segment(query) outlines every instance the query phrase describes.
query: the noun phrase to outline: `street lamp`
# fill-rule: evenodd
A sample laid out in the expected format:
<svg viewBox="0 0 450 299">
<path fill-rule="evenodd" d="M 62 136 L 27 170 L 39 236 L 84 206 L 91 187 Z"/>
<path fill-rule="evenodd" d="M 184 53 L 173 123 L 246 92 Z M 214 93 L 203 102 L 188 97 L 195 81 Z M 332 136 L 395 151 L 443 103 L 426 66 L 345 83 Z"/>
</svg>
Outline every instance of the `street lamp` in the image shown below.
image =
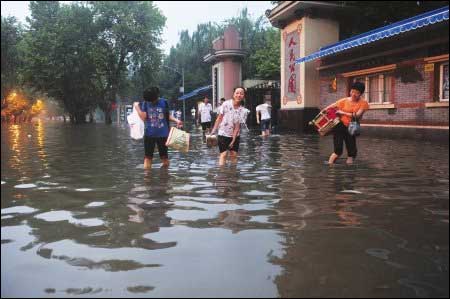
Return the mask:
<svg viewBox="0 0 450 299">
<path fill-rule="evenodd" d="M 175 68 L 163 65 L 162 66 L 175 72 L 181 75 L 182 77 L 182 86 L 180 87 L 180 91 L 184 96 L 184 85 L 185 87 L 184 80 L 184 70 L 183 66 L 181 69 L 181 73 Z M 185 121 L 186 120 L 185 115 L 185 100 L 183 100 L 183 121 Z"/>
</svg>

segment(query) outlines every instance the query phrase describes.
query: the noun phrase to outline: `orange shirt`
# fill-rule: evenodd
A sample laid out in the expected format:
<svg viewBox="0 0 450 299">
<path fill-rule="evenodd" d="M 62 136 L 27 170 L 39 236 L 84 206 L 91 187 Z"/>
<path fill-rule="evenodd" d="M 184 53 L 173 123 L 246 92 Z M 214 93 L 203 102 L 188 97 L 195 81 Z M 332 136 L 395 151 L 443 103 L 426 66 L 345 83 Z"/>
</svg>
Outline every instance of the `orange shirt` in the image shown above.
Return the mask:
<svg viewBox="0 0 450 299">
<path fill-rule="evenodd" d="M 336 102 L 336 107 L 337 105 L 338 109 L 348 113 L 355 113 L 362 109 L 365 111 L 369 109 L 369 105 L 367 101 L 363 98 L 362 97 L 356 102 L 352 101 L 350 97 L 346 97 L 341 99 Z M 351 120 L 351 117 L 346 115 L 340 115 L 340 119 L 342 123 L 346 126 L 348 126 Z"/>
</svg>

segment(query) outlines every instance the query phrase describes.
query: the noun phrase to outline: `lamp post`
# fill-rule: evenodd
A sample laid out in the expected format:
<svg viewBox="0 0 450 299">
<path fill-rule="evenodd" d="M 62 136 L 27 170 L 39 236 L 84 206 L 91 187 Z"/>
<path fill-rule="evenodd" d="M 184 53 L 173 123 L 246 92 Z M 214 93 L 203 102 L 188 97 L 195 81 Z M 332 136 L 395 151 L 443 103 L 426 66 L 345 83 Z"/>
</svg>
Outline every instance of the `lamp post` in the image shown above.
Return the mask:
<svg viewBox="0 0 450 299">
<path fill-rule="evenodd" d="M 183 66 L 181 69 L 181 73 L 175 68 L 163 65 L 163 67 L 164 67 L 173 71 L 181 75 L 182 77 L 182 86 L 180 87 L 180 91 L 184 96 L 184 85 L 185 87 L 184 80 L 184 70 Z M 186 118 L 185 117 L 185 100 L 183 100 L 183 122 L 184 122 Z"/>
</svg>

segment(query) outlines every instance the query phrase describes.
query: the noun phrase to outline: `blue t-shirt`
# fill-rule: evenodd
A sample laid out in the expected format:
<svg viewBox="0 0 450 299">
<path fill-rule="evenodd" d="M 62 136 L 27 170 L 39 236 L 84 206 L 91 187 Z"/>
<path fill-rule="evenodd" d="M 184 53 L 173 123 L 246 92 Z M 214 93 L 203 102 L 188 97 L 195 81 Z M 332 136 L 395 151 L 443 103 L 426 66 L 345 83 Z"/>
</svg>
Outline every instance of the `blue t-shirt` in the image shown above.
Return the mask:
<svg viewBox="0 0 450 299">
<path fill-rule="evenodd" d="M 148 113 L 145 122 L 145 135 L 151 137 L 167 137 L 169 134 L 169 126 L 167 116 L 169 112 L 169 108 L 167 103 L 164 99 L 159 99 L 155 104 L 145 101 L 140 103 L 139 106 L 142 111 Z"/>
</svg>

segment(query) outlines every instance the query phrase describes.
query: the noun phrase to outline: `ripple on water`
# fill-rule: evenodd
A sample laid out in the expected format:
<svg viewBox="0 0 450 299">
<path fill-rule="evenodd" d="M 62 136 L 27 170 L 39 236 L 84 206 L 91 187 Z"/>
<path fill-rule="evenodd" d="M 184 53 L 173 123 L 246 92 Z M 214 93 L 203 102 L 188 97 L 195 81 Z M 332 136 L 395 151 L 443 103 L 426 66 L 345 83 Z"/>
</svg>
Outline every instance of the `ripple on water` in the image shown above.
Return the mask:
<svg viewBox="0 0 450 299">
<path fill-rule="evenodd" d="M 74 190 L 80 192 L 86 192 L 91 191 L 94 189 L 86 188 L 79 188 L 77 189 Z"/>
<path fill-rule="evenodd" d="M 14 188 L 22 189 L 31 188 L 37 187 L 37 185 L 33 184 L 18 184 L 20 185 L 15 185 Z"/>
<path fill-rule="evenodd" d="M 87 208 L 99 207 L 104 205 L 107 203 L 103 202 L 92 202 L 84 206 Z"/>
<path fill-rule="evenodd" d="M 36 189 L 41 190 L 56 190 L 67 189 L 67 187 L 65 186 L 57 186 L 55 187 L 46 186 L 42 187 L 39 187 Z"/>
<path fill-rule="evenodd" d="M 388 260 L 389 258 L 390 251 L 386 249 L 376 248 L 368 248 L 370 249 L 366 249 L 366 253 L 377 258 L 385 260 Z"/>
<path fill-rule="evenodd" d="M 4 208 L 6 209 L 1 209 L 1 213 L 2 215 L 7 214 L 29 214 L 40 210 L 36 209 L 26 206 L 14 206 L 16 207 Z"/>
<path fill-rule="evenodd" d="M 274 196 L 277 194 L 274 192 L 267 192 L 255 190 L 250 190 L 252 191 L 244 192 L 245 195 L 254 196 Z"/>
<path fill-rule="evenodd" d="M 363 192 L 356 190 L 344 190 L 339 192 L 343 193 L 356 194 L 363 194 Z"/>
<path fill-rule="evenodd" d="M 96 218 L 82 219 L 75 218 L 73 217 L 73 213 L 68 211 L 61 210 L 59 211 L 51 211 L 36 215 L 35 218 L 43 220 L 49 222 L 68 221 L 70 223 L 79 226 L 85 226 L 89 227 L 96 226 L 100 226 L 104 224 L 105 223 L 101 220 Z"/>
<path fill-rule="evenodd" d="M 184 201 L 188 200 L 196 202 L 209 203 L 218 203 L 216 202 L 222 203 L 226 201 L 226 200 L 222 198 L 212 197 L 211 196 L 205 197 L 185 196 L 176 195 L 171 198 L 171 201 Z"/>
</svg>

